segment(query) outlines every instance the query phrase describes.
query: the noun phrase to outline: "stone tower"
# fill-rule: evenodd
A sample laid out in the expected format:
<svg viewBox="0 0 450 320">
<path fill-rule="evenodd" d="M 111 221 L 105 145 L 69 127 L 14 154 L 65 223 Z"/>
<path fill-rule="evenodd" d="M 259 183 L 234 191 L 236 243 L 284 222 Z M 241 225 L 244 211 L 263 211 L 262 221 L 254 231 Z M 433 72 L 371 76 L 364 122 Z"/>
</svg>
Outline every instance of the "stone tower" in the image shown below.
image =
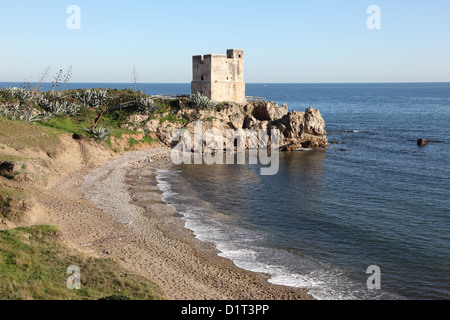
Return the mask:
<svg viewBox="0 0 450 320">
<path fill-rule="evenodd" d="M 213 54 L 193 56 L 193 80 L 191 84 L 191 90 L 192 94 L 199 92 L 207 96 L 210 100 L 219 102 L 224 101 L 242 103 L 246 102 L 245 95 L 244 68 L 244 50 L 236 49 L 228 49 L 226 55 Z"/>
</svg>

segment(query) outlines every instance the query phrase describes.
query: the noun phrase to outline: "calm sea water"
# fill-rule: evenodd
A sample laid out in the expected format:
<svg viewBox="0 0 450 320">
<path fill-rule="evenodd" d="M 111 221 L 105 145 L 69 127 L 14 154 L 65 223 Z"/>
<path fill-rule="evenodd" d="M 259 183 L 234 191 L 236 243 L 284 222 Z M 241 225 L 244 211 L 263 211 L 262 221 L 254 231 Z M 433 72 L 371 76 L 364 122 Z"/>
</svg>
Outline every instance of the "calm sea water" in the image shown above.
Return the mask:
<svg viewBox="0 0 450 320">
<path fill-rule="evenodd" d="M 309 292 L 320 299 L 450 299 L 450 83 L 440 84 L 287 84 L 247 85 L 247 94 L 266 97 L 279 103 L 287 103 L 291 110 L 303 111 L 310 106 L 318 108 L 325 120 L 330 142 L 340 142 L 331 145 L 327 151 L 307 151 L 281 154 L 279 173 L 275 176 L 261 176 L 257 165 L 186 165 L 177 167 L 176 171 L 159 171 L 160 186 L 165 192 L 165 200 L 179 211 L 200 240 L 216 242 L 222 256 L 232 259 L 238 266 L 246 269 L 270 274 L 272 283 L 308 288 Z M 377 265 L 381 271 L 381 290 L 367 290 L 367 267 Z M 418 147 L 416 142 L 419 137 L 442 142 Z"/>
<path fill-rule="evenodd" d="M 249 270 L 271 274 L 270 282 L 304 288 L 320 299 L 450 299 L 450 83 L 406 83 L 399 84 L 247 84 L 247 95 L 261 96 L 278 103 L 287 103 L 291 110 L 303 111 L 308 107 L 318 108 L 325 120 L 329 141 L 334 143 L 325 151 L 305 151 L 280 154 L 280 171 L 274 176 L 261 176 L 259 165 L 181 165 L 172 170 L 159 170 L 157 177 L 166 202 L 176 208 L 199 239 L 216 243 L 221 255 L 230 258 L 239 266 Z M 171 93 L 189 93 L 190 84 L 139 84 L 138 88 L 148 94 Z M 369 276 L 366 271 L 371 264 L 381 268 L 381 290 L 368 290 L 366 283 Z M 131 84 L 83 84 L 69 83 L 65 88 L 130 88 Z M 422 147 L 415 145 L 418 138 L 439 141 Z M 0 86 L 20 86 L 16 84 L 0 83 Z"/>
</svg>

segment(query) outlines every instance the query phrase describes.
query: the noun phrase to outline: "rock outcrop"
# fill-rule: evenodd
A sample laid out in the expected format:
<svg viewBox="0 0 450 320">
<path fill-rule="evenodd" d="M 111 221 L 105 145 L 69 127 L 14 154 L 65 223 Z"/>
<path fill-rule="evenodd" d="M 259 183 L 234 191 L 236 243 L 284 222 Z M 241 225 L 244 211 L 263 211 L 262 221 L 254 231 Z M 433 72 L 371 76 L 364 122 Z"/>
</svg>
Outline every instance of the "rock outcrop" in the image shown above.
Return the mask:
<svg viewBox="0 0 450 320">
<path fill-rule="evenodd" d="M 252 116 L 257 120 L 262 121 L 274 121 L 283 117 L 288 114 L 288 108 L 286 104 L 279 106 L 272 102 L 259 102 L 255 104 L 251 104 L 247 106 L 247 110 L 251 112 Z"/>
<path fill-rule="evenodd" d="M 318 109 L 309 108 L 304 112 L 292 111 L 279 120 L 275 125 L 281 132 L 283 137 L 280 143 L 281 150 L 288 151 L 303 148 L 326 148 L 328 145 L 327 134 L 325 130 L 325 123 Z"/>
<path fill-rule="evenodd" d="M 326 148 L 328 145 L 327 134 L 325 130 L 325 123 L 318 109 L 308 108 L 305 112 L 289 111 L 287 105 L 278 106 L 275 102 L 257 102 L 243 105 L 235 104 L 228 105 L 219 111 L 215 110 L 199 110 L 182 108 L 175 115 L 175 121 L 161 121 L 158 119 L 152 119 L 148 121 L 142 118 L 133 118 L 129 117 L 128 121 L 132 128 L 134 124 L 139 125 L 143 125 L 144 130 L 150 133 L 156 133 L 161 142 L 169 146 L 173 145 L 172 138 L 175 130 L 183 128 L 194 134 L 194 121 L 201 121 L 203 132 L 210 129 L 215 128 L 225 137 L 226 135 L 226 130 L 253 129 L 257 131 L 264 130 L 270 134 L 272 129 L 278 129 L 280 132 L 280 150 L 285 151 L 290 151 L 305 148 Z"/>
</svg>

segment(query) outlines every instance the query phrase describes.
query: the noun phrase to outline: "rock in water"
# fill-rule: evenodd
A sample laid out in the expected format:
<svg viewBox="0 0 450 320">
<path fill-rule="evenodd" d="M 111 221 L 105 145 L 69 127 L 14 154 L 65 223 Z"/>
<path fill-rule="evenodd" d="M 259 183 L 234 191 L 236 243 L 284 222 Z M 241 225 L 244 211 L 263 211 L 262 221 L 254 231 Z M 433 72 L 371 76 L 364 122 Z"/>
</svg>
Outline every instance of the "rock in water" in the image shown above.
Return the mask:
<svg viewBox="0 0 450 320">
<path fill-rule="evenodd" d="M 427 140 L 423 139 L 418 139 L 417 141 L 417 145 L 420 146 L 425 146 L 427 142 Z"/>
<path fill-rule="evenodd" d="M 328 145 L 327 134 L 325 130 L 325 123 L 318 109 L 309 108 L 304 112 L 291 111 L 281 119 L 276 127 L 280 130 L 282 137 L 279 147 L 288 146 L 287 150 L 293 150 L 301 148 L 326 148 Z"/>
</svg>

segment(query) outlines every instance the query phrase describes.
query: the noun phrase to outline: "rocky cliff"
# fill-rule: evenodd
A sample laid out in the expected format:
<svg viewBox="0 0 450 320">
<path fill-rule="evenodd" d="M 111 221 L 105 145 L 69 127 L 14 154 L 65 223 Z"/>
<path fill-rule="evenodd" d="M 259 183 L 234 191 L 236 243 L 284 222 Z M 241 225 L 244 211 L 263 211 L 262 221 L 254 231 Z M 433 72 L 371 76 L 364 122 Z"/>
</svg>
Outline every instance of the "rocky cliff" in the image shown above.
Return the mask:
<svg viewBox="0 0 450 320">
<path fill-rule="evenodd" d="M 193 133 L 195 121 L 202 121 L 202 130 L 205 131 L 214 128 L 219 130 L 225 138 L 226 130 L 248 129 L 265 130 L 270 133 L 272 129 L 278 129 L 280 133 L 280 151 L 287 151 L 297 150 L 303 148 L 326 148 L 328 143 L 324 120 L 321 115 L 319 110 L 309 107 L 305 112 L 289 111 L 286 104 L 279 106 L 274 102 L 263 102 L 251 102 L 243 105 L 235 104 L 226 105 L 220 109 L 199 110 L 188 108 L 181 108 L 171 120 L 161 120 L 168 116 L 163 114 L 158 117 L 152 118 L 142 115 L 134 115 L 128 118 L 128 128 L 135 129 L 139 126 L 149 133 L 155 133 L 162 143 L 171 146 L 173 133 L 178 129 L 184 128 Z"/>
</svg>

